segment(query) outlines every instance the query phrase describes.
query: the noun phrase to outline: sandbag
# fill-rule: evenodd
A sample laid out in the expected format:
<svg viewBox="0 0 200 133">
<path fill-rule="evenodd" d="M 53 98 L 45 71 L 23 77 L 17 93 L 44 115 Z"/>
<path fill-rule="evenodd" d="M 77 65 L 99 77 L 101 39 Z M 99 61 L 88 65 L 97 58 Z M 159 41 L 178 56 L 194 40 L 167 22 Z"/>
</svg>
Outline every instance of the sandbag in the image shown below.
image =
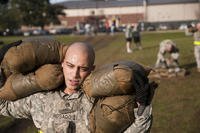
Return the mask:
<svg viewBox="0 0 200 133">
<path fill-rule="evenodd" d="M 49 90 L 55 89 L 64 83 L 64 77 L 63 75 L 61 66 L 56 64 L 55 65 L 51 64 L 46 64 L 48 65 L 44 65 L 41 67 L 35 72 L 30 73 L 26 75 L 22 75 L 21 73 L 17 73 L 10 75 L 3 87 L 0 90 L 0 97 L 1 99 L 10 100 L 16 100 L 22 98 L 40 91 Z"/>
<path fill-rule="evenodd" d="M 4 85 L 0 90 L 0 99 L 10 100 L 14 100 L 17 99 L 17 96 L 15 92 L 13 91 L 12 82 L 15 77 L 15 75 L 13 75 L 9 77 L 6 81 Z"/>
<path fill-rule="evenodd" d="M 32 46 L 33 45 L 29 43 L 22 47 L 22 44 L 17 47 L 13 47 L 9 49 L 5 55 L 3 61 L 2 59 L 1 66 L 2 70 L 6 77 L 8 77 L 13 73 L 24 73 L 29 71 L 33 69 L 34 69 L 35 65 L 35 56 L 34 51 Z"/>
<path fill-rule="evenodd" d="M 35 73 L 36 81 L 41 89 L 44 90 L 50 90 L 54 89 L 58 87 L 64 83 L 64 77 L 61 65 L 59 64 L 48 64 L 41 66 Z"/>
<path fill-rule="evenodd" d="M 8 50 L 9 49 L 12 47 L 20 45 L 22 42 L 22 40 L 18 40 L 18 41 L 8 44 L 4 45 L 0 48 L 0 61 L 1 63 L 3 59 L 5 54 Z"/>
<path fill-rule="evenodd" d="M 135 102 L 134 103 L 135 97 L 132 95 L 125 95 L 121 96 L 116 96 L 103 98 L 97 101 L 90 114 L 90 128 L 92 133 L 121 133 L 125 130 L 133 123 L 135 119 L 134 112 L 134 108 L 136 107 Z"/>
<path fill-rule="evenodd" d="M 56 64 L 61 63 L 63 58 L 64 58 L 64 54 L 67 49 L 67 45 L 62 45 L 59 41 L 49 38 L 30 38 L 22 41 L 22 44 L 18 46 L 10 48 L 5 55 L 3 61 L 2 59 L 1 68 L 7 78 L 9 76 L 13 73 L 19 73 L 26 74 L 35 70 L 39 67 L 45 64 Z"/>
<path fill-rule="evenodd" d="M 148 77 L 147 77 L 150 71 L 150 69 L 145 68 L 139 64 L 131 61 L 120 61 L 107 65 L 106 65 L 96 70 L 89 75 L 86 79 L 83 84 L 83 89 L 88 96 L 93 97 L 98 97 L 109 96 L 127 94 L 135 94 L 136 82 L 135 78 L 140 79 L 141 83 L 139 84 L 144 84 L 148 83 Z"/>
</svg>

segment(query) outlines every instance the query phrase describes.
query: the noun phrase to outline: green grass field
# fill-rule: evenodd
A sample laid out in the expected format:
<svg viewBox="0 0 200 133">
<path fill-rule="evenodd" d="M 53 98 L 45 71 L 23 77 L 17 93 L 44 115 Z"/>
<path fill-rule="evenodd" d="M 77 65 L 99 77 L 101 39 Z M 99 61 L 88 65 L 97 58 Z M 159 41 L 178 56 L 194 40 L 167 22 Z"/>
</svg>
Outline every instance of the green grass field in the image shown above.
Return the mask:
<svg viewBox="0 0 200 133">
<path fill-rule="evenodd" d="M 191 36 L 189 37 L 185 36 L 183 32 L 150 32 L 148 33 L 142 33 L 142 40 L 143 50 L 137 50 L 134 45 L 132 45 L 134 49 L 132 54 L 127 54 L 125 48 L 125 41 L 124 34 L 117 34 L 113 36 L 105 35 L 100 35 L 95 37 L 77 36 L 69 35 L 71 36 L 54 36 L 62 42 L 71 43 L 75 41 L 83 41 L 91 43 L 94 47 L 96 52 L 96 62 L 97 67 L 114 61 L 121 60 L 130 60 L 138 62 L 146 66 L 153 66 L 155 62 L 158 49 L 159 42 L 164 39 L 171 39 L 175 41 L 177 45 L 180 50 L 180 66 L 186 69 L 191 73 L 185 77 L 180 77 L 168 79 L 157 80 L 159 83 L 159 87 L 156 92 L 154 97 L 153 104 L 153 111 L 154 119 L 151 132 L 154 133 L 200 133 L 200 118 L 198 113 L 200 113 L 200 89 L 199 85 L 200 79 L 200 73 L 197 73 L 192 44 L 193 40 Z M 27 122 L 21 122 L 17 121 L 18 125 L 16 123 L 13 119 L 0 118 L 0 130 L 7 128 L 9 132 L 14 132 L 13 130 L 18 130 L 18 132 L 14 133 L 31 133 L 36 132 L 30 124 L 24 124 Z M 24 37 L 2 37 L 0 39 L 7 43 L 18 40 Z M 23 131 L 20 131 L 16 128 L 19 128 Z"/>
</svg>

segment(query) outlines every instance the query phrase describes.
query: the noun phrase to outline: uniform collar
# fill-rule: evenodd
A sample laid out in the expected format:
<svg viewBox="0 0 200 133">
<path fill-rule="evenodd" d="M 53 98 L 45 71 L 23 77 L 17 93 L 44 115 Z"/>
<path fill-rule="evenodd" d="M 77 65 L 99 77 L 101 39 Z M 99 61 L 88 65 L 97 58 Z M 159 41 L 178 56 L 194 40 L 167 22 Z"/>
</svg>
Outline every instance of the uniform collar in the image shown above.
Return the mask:
<svg viewBox="0 0 200 133">
<path fill-rule="evenodd" d="M 64 93 L 64 90 L 60 90 L 60 93 L 61 97 L 68 100 L 77 99 L 80 97 L 82 97 L 80 96 L 84 93 L 83 92 L 80 88 L 76 93 L 71 94 L 71 95 Z"/>
</svg>

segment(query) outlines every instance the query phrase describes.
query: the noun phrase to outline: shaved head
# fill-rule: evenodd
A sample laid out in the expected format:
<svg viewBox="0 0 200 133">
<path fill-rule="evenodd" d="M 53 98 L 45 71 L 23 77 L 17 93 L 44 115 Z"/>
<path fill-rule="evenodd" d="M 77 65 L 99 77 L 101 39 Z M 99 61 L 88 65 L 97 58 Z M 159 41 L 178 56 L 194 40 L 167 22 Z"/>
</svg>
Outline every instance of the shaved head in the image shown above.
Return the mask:
<svg viewBox="0 0 200 133">
<path fill-rule="evenodd" d="M 81 54 L 85 56 L 88 56 L 89 60 L 90 63 L 88 64 L 92 65 L 94 64 L 95 58 L 95 53 L 93 47 L 89 44 L 81 42 L 76 42 L 72 44 L 71 44 L 68 48 L 66 52 L 66 55 L 68 55 L 68 53 L 74 52 L 72 53 L 77 53 Z"/>
</svg>

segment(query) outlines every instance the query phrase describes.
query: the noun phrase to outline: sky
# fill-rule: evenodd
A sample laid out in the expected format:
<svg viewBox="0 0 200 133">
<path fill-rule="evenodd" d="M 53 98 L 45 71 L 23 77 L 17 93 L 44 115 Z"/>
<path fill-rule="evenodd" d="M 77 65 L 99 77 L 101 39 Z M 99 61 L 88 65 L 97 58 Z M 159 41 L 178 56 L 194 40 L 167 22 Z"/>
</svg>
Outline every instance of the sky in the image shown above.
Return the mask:
<svg viewBox="0 0 200 133">
<path fill-rule="evenodd" d="M 53 3 L 56 3 L 66 1 L 78 1 L 76 0 L 50 0 L 52 4 Z M 80 0 L 83 1 L 88 1 L 86 0 Z"/>
<path fill-rule="evenodd" d="M 51 3 L 56 3 L 66 1 L 90 1 L 88 0 L 50 0 Z M 96 0 L 94 0 L 94 1 L 95 1 Z M 105 0 L 105 1 L 106 1 L 107 0 Z"/>
<path fill-rule="evenodd" d="M 56 3 L 66 1 L 68 0 L 50 0 L 51 3 Z"/>
</svg>

